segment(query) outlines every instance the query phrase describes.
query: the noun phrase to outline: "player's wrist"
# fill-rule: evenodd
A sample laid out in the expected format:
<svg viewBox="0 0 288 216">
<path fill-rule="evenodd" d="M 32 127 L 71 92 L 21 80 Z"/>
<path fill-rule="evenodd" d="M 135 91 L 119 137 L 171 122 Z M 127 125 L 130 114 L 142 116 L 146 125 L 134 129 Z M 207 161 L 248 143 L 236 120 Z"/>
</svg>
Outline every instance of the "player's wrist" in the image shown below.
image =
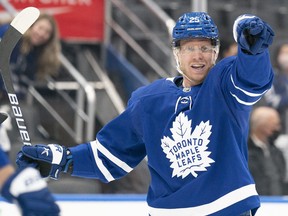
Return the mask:
<svg viewBox="0 0 288 216">
<path fill-rule="evenodd" d="M 15 171 L 12 165 L 8 164 L 10 165 L 7 165 L 1 168 L 0 171 L 0 192 L 2 188 L 2 187 L 8 179 Z"/>
<path fill-rule="evenodd" d="M 69 148 L 67 149 L 66 150 L 66 163 L 64 167 L 63 172 L 71 174 L 73 171 L 73 163 L 72 154 Z"/>
</svg>

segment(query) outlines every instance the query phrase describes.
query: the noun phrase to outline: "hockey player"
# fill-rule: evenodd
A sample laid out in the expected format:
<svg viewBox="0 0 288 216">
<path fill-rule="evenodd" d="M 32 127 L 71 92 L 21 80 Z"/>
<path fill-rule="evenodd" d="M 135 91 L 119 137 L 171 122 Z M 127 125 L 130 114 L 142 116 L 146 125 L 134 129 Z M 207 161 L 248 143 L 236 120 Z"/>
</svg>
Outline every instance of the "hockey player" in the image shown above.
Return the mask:
<svg viewBox="0 0 288 216">
<path fill-rule="evenodd" d="M 130 99 L 126 110 L 116 118 L 106 125 L 96 136 L 95 140 L 72 147 L 68 149 L 62 146 L 55 144 L 48 145 L 24 146 L 19 154 L 18 165 L 25 166 L 32 158 L 35 165 L 39 159 L 51 163 L 50 177 L 58 179 L 59 172 L 71 169 L 72 175 L 88 178 L 97 178 L 106 183 L 122 177 L 129 172 L 147 155 L 151 177 L 151 181 L 147 197 L 150 216 L 201 216 L 212 215 L 225 216 L 254 215 L 260 204 L 259 198 L 247 164 L 247 141 L 250 109 L 272 85 L 273 73 L 269 57 L 268 46 L 272 44 L 274 33 L 270 26 L 258 17 L 251 15 L 243 15 L 236 19 L 233 30 L 235 39 L 239 46 L 237 56 L 227 58 L 215 64 L 219 50 L 219 36 L 217 27 L 209 15 L 203 12 L 193 12 L 182 15 L 178 20 L 173 30 L 173 51 L 175 55 L 178 71 L 183 75 L 178 77 L 161 79 L 135 91 Z"/>
<path fill-rule="evenodd" d="M 13 167 L 10 163 L 6 153 L 0 148 L 0 188 L 1 194 L 7 201 L 16 203 L 20 209 L 23 216 L 58 216 L 60 211 L 59 207 L 55 202 L 55 200 L 52 195 L 49 191 L 46 183 L 41 177 L 38 170 L 32 167 L 28 167 L 15 171 Z M 2 116 L 6 116 L 0 113 L 0 121 L 3 120 Z"/>
</svg>

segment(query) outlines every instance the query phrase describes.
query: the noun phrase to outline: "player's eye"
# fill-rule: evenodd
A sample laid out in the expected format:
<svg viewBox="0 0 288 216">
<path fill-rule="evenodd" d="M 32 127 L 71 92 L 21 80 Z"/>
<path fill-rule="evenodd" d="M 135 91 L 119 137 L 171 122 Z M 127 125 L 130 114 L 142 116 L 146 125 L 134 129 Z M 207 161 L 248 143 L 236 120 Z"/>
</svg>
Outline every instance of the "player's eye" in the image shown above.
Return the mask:
<svg viewBox="0 0 288 216">
<path fill-rule="evenodd" d="M 198 51 L 202 53 L 208 53 L 212 51 L 213 50 L 213 46 L 205 45 L 201 46 L 187 46 L 181 47 L 181 50 L 183 54 L 190 54 L 194 52 Z"/>
<path fill-rule="evenodd" d="M 201 46 L 200 49 L 202 53 L 205 53 L 210 52 L 214 49 L 213 48 L 212 46 L 206 46 L 208 45 L 204 46 Z"/>
<path fill-rule="evenodd" d="M 195 47 L 191 46 L 184 46 L 186 47 L 181 47 L 181 51 L 182 50 L 184 54 L 187 54 L 191 53 L 195 51 Z"/>
</svg>

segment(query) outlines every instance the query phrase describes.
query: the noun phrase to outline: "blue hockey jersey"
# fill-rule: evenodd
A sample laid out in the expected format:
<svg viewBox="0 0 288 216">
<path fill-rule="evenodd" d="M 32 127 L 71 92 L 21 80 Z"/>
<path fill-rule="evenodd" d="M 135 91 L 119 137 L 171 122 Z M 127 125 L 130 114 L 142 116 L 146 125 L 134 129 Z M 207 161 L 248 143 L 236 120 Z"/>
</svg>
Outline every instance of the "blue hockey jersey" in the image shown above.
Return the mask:
<svg viewBox="0 0 288 216">
<path fill-rule="evenodd" d="M 151 175 L 151 181 L 147 197 L 150 216 L 199 216 L 210 215 L 233 216 L 252 209 L 254 213 L 260 204 L 254 181 L 248 169 L 247 158 L 247 139 L 249 127 L 249 115 L 252 107 L 271 86 L 273 77 L 268 50 L 258 55 L 248 55 L 239 50 L 237 57 L 229 57 L 217 63 L 211 70 L 203 83 L 190 89 L 184 89 L 175 85 L 183 77 L 178 77 L 158 80 L 147 86 L 140 88 L 134 92 L 125 111 L 105 126 L 96 136 L 96 140 L 71 148 L 73 159 L 73 175 L 91 178 L 98 178 L 105 182 L 113 181 L 127 174 L 147 155 L 149 168 Z"/>
</svg>

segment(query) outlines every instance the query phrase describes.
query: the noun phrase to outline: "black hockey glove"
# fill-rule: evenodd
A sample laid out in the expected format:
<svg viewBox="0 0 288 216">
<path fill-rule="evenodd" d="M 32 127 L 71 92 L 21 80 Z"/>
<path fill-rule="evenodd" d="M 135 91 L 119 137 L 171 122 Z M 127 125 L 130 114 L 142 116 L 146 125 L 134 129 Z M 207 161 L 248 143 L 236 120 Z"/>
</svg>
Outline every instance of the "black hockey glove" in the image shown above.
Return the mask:
<svg viewBox="0 0 288 216">
<path fill-rule="evenodd" d="M 17 156 L 16 163 L 17 164 L 19 168 L 30 166 L 37 168 L 39 167 L 39 162 L 42 161 L 47 162 L 45 163 L 51 164 L 51 168 L 49 174 L 46 176 L 41 176 L 44 177 L 50 177 L 53 179 L 58 179 L 59 177 L 59 173 L 62 172 L 67 172 L 69 167 L 72 163 L 72 156 L 69 150 L 65 147 L 55 144 L 43 145 L 39 144 L 34 146 L 30 145 L 25 145 L 23 146 L 21 151 L 19 152 Z"/>
<path fill-rule="evenodd" d="M 233 28 L 233 33 L 235 41 L 236 41 L 241 48 L 243 50 L 249 53 L 250 54 L 255 55 L 261 53 L 266 49 L 272 44 L 274 35 L 275 35 L 273 30 L 269 25 L 258 17 L 253 15 L 245 14 L 240 16 L 235 20 Z"/>
</svg>

